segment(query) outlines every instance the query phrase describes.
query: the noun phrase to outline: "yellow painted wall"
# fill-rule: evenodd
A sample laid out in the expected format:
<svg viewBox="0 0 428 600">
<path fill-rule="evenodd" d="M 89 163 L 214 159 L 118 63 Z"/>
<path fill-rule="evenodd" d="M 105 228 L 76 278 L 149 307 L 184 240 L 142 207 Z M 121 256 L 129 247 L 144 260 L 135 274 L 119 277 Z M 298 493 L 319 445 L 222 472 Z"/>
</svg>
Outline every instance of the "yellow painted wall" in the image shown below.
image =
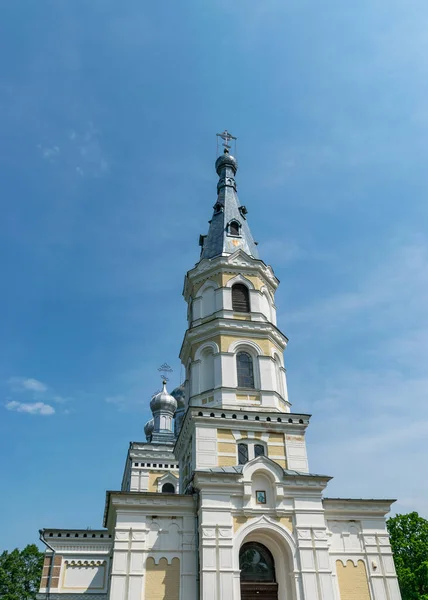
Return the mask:
<svg viewBox="0 0 428 600">
<path fill-rule="evenodd" d="M 336 561 L 336 562 L 336 568 L 340 593 L 340 600 L 370 600 L 370 594 L 366 570 L 364 562 L 359 560 L 356 567 L 353 562 L 348 560 L 345 567 L 341 560 Z"/>
<path fill-rule="evenodd" d="M 228 352 L 230 345 L 234 342 L 240 342 L 245 343 L 245 338 L 227 335 L 217 335 L 210 338 L 209 341 L 214 341 L 219 347 L 221 352 Z M 253 340 L 250 336 L 248 339 L 257 344 L 261 349 L 263 356 L 271 356 L 273 350 L 280 354 L 282 351 L 279 347 L 266 337 L 264 340 L 256 337 Z M 193 359 L 198 348 L 206 343 L 209 340 L 204 340 L 204 341 L 193 344 L 191 353 Z"/>
<path fill-rule="evenodd" d="M 219 441 L 226 441 L 235 442 L 235 438 L 233 435 L 232 431 L 227 429 L 218 429 L 217 432 L 217 436 Z"/>
<path fill-rule="evenodd" d="M 148 486 L 148 491 L 151 492 L 156 492 L 157 490 L 157 479 L 163 475 L 163 473 L 149 473 Z"/>
<path fill-rule="evenodd" d="M 173 558 L 169 565 L 166 558 L 161 558 L 156 566 L 153 557 L 149 557 L 146 562 L 146 573 L 145 596 L 147 600 L 180 600 L 180 562 L 178 558 Z"/>
<path fill-rule="evenodd" d="M 217 446 L 217 448 L 218 452 L 223 453 L 235 453 L 236 445 L 234 442 L 219 442 Z"/>
<path fill-rule="evenodd" d="M 231 344 L 235 342 L 241 342 L 245 343 L 245 338 L 225 335 L 220 336 L 220 348 L 221 352 L 228 352 Z M 275 348 L 278 352 L 279 350 L 268 338 L 264 339 L 254 338 L 254 342 L 261 348 L 263 355 L 271 356 L 271 349 Z"/>
<path fill-rule="evenodd" d="M 285 458 L 285 448 L 282 446 L 273 446 L 268 444 L 268 456 L 271 457 L 276 457 Z"/>
<path fill-rule="evenodd" d="M 276 519 L 276 521 L 286 528 L 291 532 L 293 532 L 293 528 L 292 517 L 287 516 L 285 517 L 281 517 Z M 248 518 L 249 517 L 233 516 L 233 527 L 235 532 L 243 525 L 247 522 Z"/>
<path fill-rule="evenodd" d="M 293 528 L 292 517 L 287 517 L 280 517 L 278 520 L 279 523 L 285 527 L 291 532 L 293 532 Z"/>
<path fill-rule="evenodd" d="M 177 480 L 177 475 L 168 471 L 163 471 L 159 472 L 149 472 L 148 485 L 148 492 L 156 492 L 158 491 L 157 484 L 159 478 L 162 477 L 167 474 L 172 474 Z"/>
<path fill-rule="evenodd" d="M 237 401 L 254 402 L 260 402 L 260 397 L 257 395 L 250 395 L 246 394 L 244 395 L 236 394 L 236 399 Z"/>
<path fill-rule="evenodd" d="M 284 435 L 281 433 L 270 433 L 269 436 L 269 442 L 278 443 L 284 443 Z"/>
<path fill-rule="evenodd" d="M 194 286 L 191 294 L 193 298 L 198 297 L 198 292 L 203 285 L 208 281 L 212 281 L 216 283 L 219 287 L 225 287 L 226 285 L 231 279 L 236 277 L 237 273 L 223 273 L 225 272 L 212 275 L 210 277 L 199 282 Z M 254 285 L 255 289 L 259 290 L 266 285 L 262 279 L 256 276 L 252 275 L 242 275 L 247 279 Z"/>
<path fill-rule="evenodd" d="M 234 532 L 236 532 L 241 526 L 247 522 L 248 518 L 246 517 L 238 517 L 234 516 L 233 519 L 233 524 Z"/>
<path fill-rule="evenodd" d="M 237 459 L 236 457 L 228 456 L 219 456 L 218 459 L 218 466 L 224 467 L 231 466 L 236 466 L 237 464 Z"/>
</svg>

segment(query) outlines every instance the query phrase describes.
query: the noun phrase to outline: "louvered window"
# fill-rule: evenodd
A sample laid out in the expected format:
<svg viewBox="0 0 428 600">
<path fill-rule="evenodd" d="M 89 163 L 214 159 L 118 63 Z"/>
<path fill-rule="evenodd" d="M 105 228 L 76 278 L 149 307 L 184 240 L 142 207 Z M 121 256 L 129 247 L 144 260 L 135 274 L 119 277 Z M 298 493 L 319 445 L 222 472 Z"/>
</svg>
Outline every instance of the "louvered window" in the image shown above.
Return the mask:
<svg viewBox="0 0 428 600">
<path fill-rule="evenodd" d="M 231 221 L 229 224 L 229 234 L 235 236 L 239 236 L 240 234 L 240 224 L 236 221 Z"/>
<path fill-rule="evenodd" d="M 253 360 L 251 355 L 246 352 L 239 352 L 237 355 L 237 373 L 238 387 L 251 388 L 255 388 L 254 383 Z"/>
<path fill-rule="evenodd" d="M 259 456 L 264 456 L 265 453 L 264 446 L 260 444 L 255 444 L 254 449 L 254 454 L 256 458 Z"/>
<path fill-rule="evenodd" d="M 232 286 L 232 307 L 235 312 L 250 312 L 249 290 L 245 285 L 241 284 L 236 284 Z"/>
<path fill-rule="evenodd" d="M 238 464 L 244 464 L 248 462 L 248 448 L 247 444 L 241 443 L 239 444 L 238 445 Z"/>
</svg>

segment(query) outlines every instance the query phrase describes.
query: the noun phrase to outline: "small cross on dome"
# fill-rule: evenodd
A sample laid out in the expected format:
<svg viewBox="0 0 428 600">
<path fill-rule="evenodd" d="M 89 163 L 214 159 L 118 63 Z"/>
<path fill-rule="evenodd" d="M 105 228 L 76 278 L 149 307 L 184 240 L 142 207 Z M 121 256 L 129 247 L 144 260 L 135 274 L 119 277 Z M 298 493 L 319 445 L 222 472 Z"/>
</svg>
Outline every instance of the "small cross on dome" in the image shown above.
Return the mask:
<svg viewBox="0 0 428 600">
<path fill-rule="evenodd" d="M 236 140 L 237 138 L 229 133 L 226 129 L 221 133 L 217 133 L 216 135 L 223 140 L 222 146 L 224 146 L 224 147 L 227 152 L 229 151 L 231 147 L 228 143 L 232 140 Z"/>
</svg>

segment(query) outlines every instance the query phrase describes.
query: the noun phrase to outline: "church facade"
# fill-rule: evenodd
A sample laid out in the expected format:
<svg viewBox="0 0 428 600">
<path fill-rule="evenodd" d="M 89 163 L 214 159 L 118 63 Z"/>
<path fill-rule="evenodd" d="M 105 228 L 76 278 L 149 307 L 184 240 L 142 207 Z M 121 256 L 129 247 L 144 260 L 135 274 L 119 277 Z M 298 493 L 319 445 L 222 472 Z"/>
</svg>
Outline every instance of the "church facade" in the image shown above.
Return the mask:
<svg viewBox="0 0 428 600">
<path fill-rule="evenodd" d="M 47 549 L 38 599 L 43 600 L 401 600 L 385 520 L 393 500 L 337 499 L 324 496 L 330 476 L 310 472 L 304 437 L 311 415 L 293 411 L 288 397 L 283 353 L 288 341 L 277 325 L 275 295 L 279 282 L 272 269 L 261 260 L 248 224 L 246 207 L 239 203 L 236 186 L 237 161 L 229 152 L 227 131 L 225 149 L 214 165 L 218 176 L 217 197 L 207 236 L 200 236 L 201 260 L 186 274 L 183 295 L 188 307 L 188 325 L 179 355 L 185 370 L 185 384 L 168 394 L 165 381 L 162 390 L 150 400 L 153 417 L 145 426 L 146 441 L 130 443 L 120 490 L 106 493 L 103 530 L 76 530 L 42 529 L 39 534 Z"/>
</svg>

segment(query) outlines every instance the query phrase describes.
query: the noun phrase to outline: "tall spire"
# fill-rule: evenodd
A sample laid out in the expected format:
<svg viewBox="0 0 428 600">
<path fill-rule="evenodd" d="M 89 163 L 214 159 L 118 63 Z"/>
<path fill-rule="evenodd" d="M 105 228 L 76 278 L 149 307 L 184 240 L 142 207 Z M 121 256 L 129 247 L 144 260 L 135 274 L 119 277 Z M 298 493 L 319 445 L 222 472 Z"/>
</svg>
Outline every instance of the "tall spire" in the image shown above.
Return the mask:
<svg viewBox="0 0 428 600">
<path fill-rule="evenodd" d="M 241 206 L 238 198 L 235 177 L 238 166 L 237 160 L 230 153 L 229 141 L 236 139 L 225 130 L 222 134 L 216 134 L 225 141 L 223 154 L 217 158 L 215 166 L 219 179 L 217 186 L 217 200 L 214 206 L 214 211 L 207 236 L 201 236 L 200 241 L 202 247 L 201 259 L 212 258 L 221 255 L 231 254 L 241 249 L 253 258 L 258 258 L 257 249 L 246 219 L 247 211 L 246 206 Z"/>
</svg>

